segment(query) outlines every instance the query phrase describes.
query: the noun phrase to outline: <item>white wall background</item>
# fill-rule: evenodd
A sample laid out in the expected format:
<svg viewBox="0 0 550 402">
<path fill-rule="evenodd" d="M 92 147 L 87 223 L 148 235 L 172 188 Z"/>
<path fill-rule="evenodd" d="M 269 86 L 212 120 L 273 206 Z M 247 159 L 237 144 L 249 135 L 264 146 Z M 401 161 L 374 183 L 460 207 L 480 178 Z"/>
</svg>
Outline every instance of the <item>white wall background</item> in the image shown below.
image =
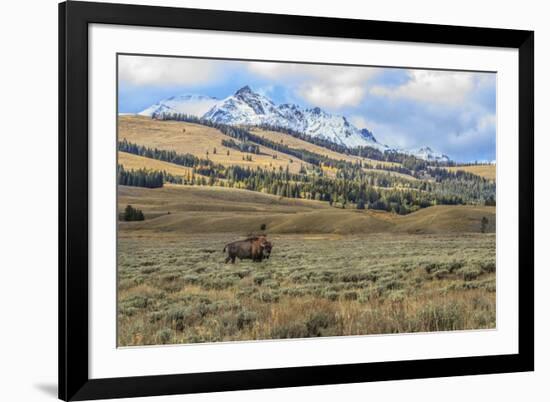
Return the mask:
<svg viewBox="0 0 550 402">
<path fill-rule="evenodd" d="M 57 373 L 57 2 L 52 0 L 28 0 L 23 2 L 3 2 L 1 16 L 0 108 L 2 121 L 0 133 L 0 253 L 0 385 L 0 401 L 36 401 L 55 400 Z M 420 380 L 221 393 L 133 400 L 184 401 L 250 401 L 311 400 L 320 401 L 369 399 L 373 400 L 442 401 L 486 400 L 499 401 L 547 401 L 550 393 L 547 386 L 550 377 L 549 316 L 546 311 L 550 301 L 547 285 L 550 279 L 546 253 L 548 240 L 545 228 L 549 221 L 549 208 L 545 205 L 550 196 L 547 183 L 546 149 L 550 149 L 550 123 L 545 117 L 550 106 L 550 83 L 547 73 L 550 69 L 550 33 L 545 2 L 530 0 L 515 2 L 467 0 L 449 2 L 434 0 L 401 0 L 372 2 L 352 0 L 327 1 L 303 0 L 252 1 L 240 0 L 188 0 L 140 1 L 133 3 L 310 15 L 525 29 L 535 30 L 536 56 L 536 246 L 536 372 L 530 373 Z"/>
</svg>

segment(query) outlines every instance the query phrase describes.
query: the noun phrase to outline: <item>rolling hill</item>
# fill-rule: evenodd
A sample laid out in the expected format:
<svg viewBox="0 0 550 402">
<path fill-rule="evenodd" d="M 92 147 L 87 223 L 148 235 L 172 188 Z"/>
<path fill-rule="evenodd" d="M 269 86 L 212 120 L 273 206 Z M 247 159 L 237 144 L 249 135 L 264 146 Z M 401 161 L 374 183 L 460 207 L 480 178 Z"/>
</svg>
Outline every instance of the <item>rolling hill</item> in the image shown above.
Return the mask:
<svg viewBox="0 0 550 402">
<path fill-rule="evenodd" d="M 291 173 L 298 173 L 302 163 L 306 168 L 311 165 L 306 162 L 301 162 L 295 158 L 279 151 L 260 146 L 260 154 L 245 153 L 235 149 L 222 146 L 221 142 L 229 138 L 218 130 L 213 128 L 191 123 L 170 121 L 160 121 L 140 116 L 119 116 L 118 136 L 119 140 L 126 139 L 131 142 L 150 147 L 166 150 L 173 150 L 182 154 L 188 153 L 200 158 L 207 158 L 216 163 L 246 167 L 271 169 L 288 168 Z M 243 160 L 248 156 L 252 156 L 252 161 Z"/>
<path fill-rule="evenodd" d="M 245 190 L 216 187 L 166 185 L 160 189 L 150 189 L 119 186 L 119 210 L 129 204 L 143 210 L 147 219 L 142 222 L 121 222 L 119 227 L 124 232 L 146 231 L 184 233 L 238 233 L 242 235 L 258 232 L 262 223 L 267 225 L 266 232 L 274 234 L 328 234 L 347 235 L 381 233 L 407 233 L 428 234 L 451 233 L 479 233 L 481 218 L 486 217 L 489 222 L 486 231 L 495 232 L 495 208 L 479 206 L 437 206 L 426 208 L 404 216 L 380 211 L 330 208 L 327 203 L 309 200 L 291 199 Z"/>
</svg>

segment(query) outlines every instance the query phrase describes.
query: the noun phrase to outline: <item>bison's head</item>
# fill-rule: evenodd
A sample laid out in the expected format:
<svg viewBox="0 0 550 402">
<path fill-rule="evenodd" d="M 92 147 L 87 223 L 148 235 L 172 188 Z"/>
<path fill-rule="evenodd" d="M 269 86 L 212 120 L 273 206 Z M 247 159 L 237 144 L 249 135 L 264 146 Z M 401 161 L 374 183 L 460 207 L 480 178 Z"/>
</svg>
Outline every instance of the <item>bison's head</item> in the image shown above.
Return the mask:
<svg viewBox="0 0 550 402">
<path fill-rule="evenodd" d="M 266 240 L 265 241 L 264 243 L 263 241 L 261 245 L 262 249 L 262 253 L 264 258 L 269 258 L 273 247 L 272 243 Z"/>
</svg>

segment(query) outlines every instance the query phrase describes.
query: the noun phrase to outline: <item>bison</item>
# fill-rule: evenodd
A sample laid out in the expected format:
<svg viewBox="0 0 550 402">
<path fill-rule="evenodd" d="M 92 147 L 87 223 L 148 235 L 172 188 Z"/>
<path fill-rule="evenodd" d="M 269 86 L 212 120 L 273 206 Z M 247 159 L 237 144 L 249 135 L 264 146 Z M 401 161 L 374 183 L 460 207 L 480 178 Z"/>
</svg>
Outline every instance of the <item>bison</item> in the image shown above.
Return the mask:
<svg viewBox="0 0 550 402">
<path fill-rule="evenodd" d="M 234 264 L 237 257 L 242 260 L 245 259 L 251 259 L 255 262 L 260 262 L 265 258 L 269 258 L 272 248 L 272 244 L 267 240 L 265 235 L 261 235 L 259 236 L 251 237 L 244 240 L 237 241 L 226 244 L 222 252 L 227 252 L 227 256 L 224 263 L 232 262 Z"/>
</svg>

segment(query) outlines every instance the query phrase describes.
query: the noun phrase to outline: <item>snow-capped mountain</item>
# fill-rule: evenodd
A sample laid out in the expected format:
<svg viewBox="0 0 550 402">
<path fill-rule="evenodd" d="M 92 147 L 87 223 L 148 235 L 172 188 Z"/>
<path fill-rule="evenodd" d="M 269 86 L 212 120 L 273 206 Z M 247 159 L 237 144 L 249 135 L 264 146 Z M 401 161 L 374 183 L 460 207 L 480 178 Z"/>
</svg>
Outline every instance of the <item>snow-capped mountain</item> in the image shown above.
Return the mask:
<svg viewBox="0 0 550 402">
<path fill-rule="evenodd" d="M 382 151 L 391 150 L 409 154 L 427 161 L 445 162 L 450 160 L 448 156 L 437 152 L 426 146 L 415 150 L 406 150 L 398 148 L 391 148 L 377 141 L 372 132 L 365 128 L 357 128 L 344 116 L 330 114 L 318 107 L 305 108 L 295 104 L 286 103 L 277 105 L 269 98 L 252 90 L 249 86 L 244 86 L 232 95 L 222 100 L 208 96 L 191 94 L 175 96 L 162 100 L 142 111 L 139 115 L 155 117 L 164 114 L 183 113 L 196 116 L 213 122 L 234 125 L 265 125 L 290 129 L 313 137 L 325 139 L 347 147 L 366 146 L 373 147 Z"/>
<path fill-rule="evenodd" d="M 291 129 L 311 136 L 328 140 L 338 144 L 350 147 L 359 146 L 369 146 L 381 149 L 388 149 L 385 145 L 378 143 L 370 131 L 365 129 L 361 130 L 352 124 L 343 116 L 333 115 L 317 107 L 311 108 L 306 108 L 293 104 L 285 104 L 277 105 L 267 97 L 255 92 L 250 87 L 245 86 L 232 95 L 224 99 L 215 105 L 201 117 L 214 122 L 233 125 L 267 125 Z"/>
<path fill-rule="evenodd" d="M 446 155 L 432 150 L 430 147 L 426 146 L 427 147 L 422 147 L 416 150 L 406 151 L 408 153 L 420 159 L 431 162 L 449 162 L 450 158 Z"/>
<path fill-rule="evenodd" d="M 181 113 L 198 116 L 202 115 L 212 108 L 220 100 L 215 98 L 203 95 L 185 94 L 186 95 L 174 96 L 162 100 L 139 113 L 139 115 L 150 116 L 160 115 L 164 113 L 168 114 Z"/>
</svg>

